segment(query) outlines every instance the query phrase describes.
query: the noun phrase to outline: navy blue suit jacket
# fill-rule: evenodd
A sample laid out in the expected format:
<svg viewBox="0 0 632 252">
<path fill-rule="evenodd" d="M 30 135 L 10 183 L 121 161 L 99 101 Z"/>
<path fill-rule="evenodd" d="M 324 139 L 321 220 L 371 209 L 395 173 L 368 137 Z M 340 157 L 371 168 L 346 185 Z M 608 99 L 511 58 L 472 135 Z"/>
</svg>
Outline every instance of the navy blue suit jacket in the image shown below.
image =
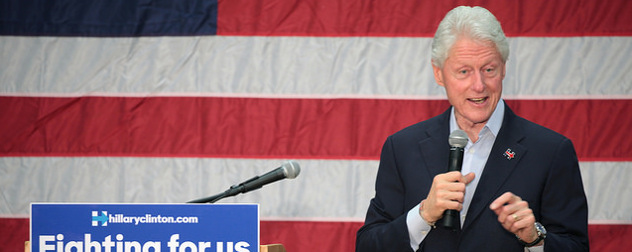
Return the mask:
<svg viewBox="0 0 632 252">
<path fill-rule="evenodd" d="M 506 192 L 512 192 L 528 202 L 537 220 L 544 225 L 548 232 L 545 242 L 545 251 L 588 251 L 587 224 L 587 204 L 575 150 L 569 139 L 557 133 L 517 116 L 505 105 L 505 113 L 502 125 L 494 144 L 474 195 L 461 231 L 450 231 L 438 227 L 430 231 L 420 246 L 419 251 L 523 251 L 524 247 L 518 241 L 515 235 L 505 230 L 497 220 L 497 216 L 489 207 L 492 201 Z M 364 226 L 357 232 L 356 251 L 411 251 L 406 220 L 406 213 L 428 195 L 434 176 L 447 171 L 449 152 L 448 142 L 450 109 L 440 115 L 408 127 L 388 137 L 383 147 L 376 183 L 376 194 L 370 203 Z M 503 155 L 508 148 L 516 154 L 511 160 Z"/>
</svg>

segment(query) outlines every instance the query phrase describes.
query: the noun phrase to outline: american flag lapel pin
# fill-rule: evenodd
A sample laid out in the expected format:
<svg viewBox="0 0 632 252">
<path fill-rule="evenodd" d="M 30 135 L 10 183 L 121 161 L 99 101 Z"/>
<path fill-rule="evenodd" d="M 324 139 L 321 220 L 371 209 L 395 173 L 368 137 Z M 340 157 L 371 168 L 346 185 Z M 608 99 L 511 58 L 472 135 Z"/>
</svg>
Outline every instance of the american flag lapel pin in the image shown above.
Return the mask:
<svg viewBox="0 0 632 252">
<path fill-rule="evenodd" d="M 515 152 L 511 152 L 513 151 L 509 148 L 504 152 L 503 156 L 504 156 L 509 160 L 513 159 L 515 156 Z"/>
</svg>

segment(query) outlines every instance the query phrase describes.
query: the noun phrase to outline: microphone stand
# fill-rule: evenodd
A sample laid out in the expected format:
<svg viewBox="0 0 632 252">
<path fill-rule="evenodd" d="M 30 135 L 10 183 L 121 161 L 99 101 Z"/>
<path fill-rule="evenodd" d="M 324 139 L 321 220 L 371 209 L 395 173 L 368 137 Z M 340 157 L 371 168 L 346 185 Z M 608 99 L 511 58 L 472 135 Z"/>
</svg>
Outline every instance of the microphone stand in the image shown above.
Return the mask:
<svg viewBox="0 0 632 252">
<path fill-rule="evenodd" d="M 189 203 L 214 203 L 219 200 L 223 198 L 227 197 L 226 192 L 224 192 L 211 196 L 190 201 L 186 202 Z"/>
<path fill-rule="evenodd" d="M 245 185 L 259 178 L 259 176 L 256 176 L 240 184 L 231 186 L 229 189 L 221 193 L 211 196 L 194 200 L 187 202 L 188 203 L 214 203 L 221 199 L 228 197 L 234 196 L 241 193 L 260 188 L 263 186 L 260 186 L 256 188 L 246 188 L 246 186 Z"/>
</svg>

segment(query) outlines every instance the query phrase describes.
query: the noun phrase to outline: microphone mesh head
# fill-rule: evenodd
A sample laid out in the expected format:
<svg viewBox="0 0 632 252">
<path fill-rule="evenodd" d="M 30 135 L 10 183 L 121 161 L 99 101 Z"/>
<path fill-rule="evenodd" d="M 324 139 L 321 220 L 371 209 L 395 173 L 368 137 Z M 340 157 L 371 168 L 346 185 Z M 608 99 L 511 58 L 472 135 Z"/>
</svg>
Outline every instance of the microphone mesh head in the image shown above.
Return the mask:
<svg viewBox="0 0 632 252">
<path fill-rule="evenodd" d="M 452 147 L 464 148 L 467 144 L 468 140 L 467 132 L 466 134 L 463 130 L 454 130 L 449 136 L 449 145 Z"/>
<path fill-rule="evenodd" d="M 282 165 L 284 174 L 288 179 L 292 179 L 298 176 L 300 172 L 300 168 L 299 164 L 295 161 L 291 160 L 293 161 L 290 161 L 286 162 Z"/>
</svg>

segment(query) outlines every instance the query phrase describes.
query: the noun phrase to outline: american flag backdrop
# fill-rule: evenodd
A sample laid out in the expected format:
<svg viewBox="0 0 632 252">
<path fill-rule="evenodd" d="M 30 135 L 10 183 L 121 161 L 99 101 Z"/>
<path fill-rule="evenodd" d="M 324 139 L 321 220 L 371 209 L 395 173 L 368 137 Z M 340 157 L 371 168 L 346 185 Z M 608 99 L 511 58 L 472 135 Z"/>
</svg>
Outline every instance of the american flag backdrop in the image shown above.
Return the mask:
<svg viewBox="0 0 632 252">
<path fill-rule="evenodd" d="M 28 235 L 30 202 L 180 203 L 225 191 L 233 184 L 264 173 L 291 159 L 299 161 L 302 169 L 299 177 L 265 186 L 259 190 L 219 201 L 225 203 L 261 203 L 261 244 L 283 243 L 288 251 L 353 251 L 355 238 L 373 193 L 380 149 L 387 136 L 404 127 L 439 114 L 448 108 L 444 90 L 434 82 L 430 60 L 430 44 L 437 25 L 446 12 L 458 5 L 481 5 L 496 15 L 510 39 L 511 49 L 502 97 L 517 114 L 568 136 L 576 147 L 589 204 L 589 235 L 591 251 L 621 251 L 632 246 L 632 89 L 632 1 L 620 0 L 505 1 L 501 0 L 460 1 L 400 0 L 125 0 L 96 1 L 80 0 L 1 0 L 0 5 L 0 251 L 21 251 Z"/>
</svg>

